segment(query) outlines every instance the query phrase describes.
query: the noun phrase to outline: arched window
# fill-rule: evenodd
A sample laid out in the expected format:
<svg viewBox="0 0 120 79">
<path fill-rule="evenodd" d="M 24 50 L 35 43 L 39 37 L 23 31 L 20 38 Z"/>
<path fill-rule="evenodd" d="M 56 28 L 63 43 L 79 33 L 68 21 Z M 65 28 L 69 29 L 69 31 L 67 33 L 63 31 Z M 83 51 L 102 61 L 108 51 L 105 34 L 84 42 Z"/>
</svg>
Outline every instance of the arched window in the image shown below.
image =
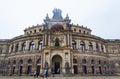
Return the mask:
<svg viewBox="0 0 120 79">
<path fill-rule="evenodd" d="M 76 64 L 77 64 L 77 59 L 73 59 L 73 63 Z"/>
<path fill-rule="evenodd" d="M 76 47 L 76 41 L 74 40 L 72 40 L 72 46 L 74 50 Z"/>
<path fill-rule="evenodd" d="M 38 42 L 38 50 L 41 50 L 42 49 L 43 41 L 42 40 Z"/>
<path fill-rule="evenodd" d="M 41 64 L 41 60 L 40 57 L 37 61 L 37 64 Z"/>
<path fill-rule="evenodd" d="M 93 46 L 91 42 L 89 42 L 89 51 L 93 51 Z"/>
<path fill-rule="evenodd" d="M 23 65 L 23 60 L 20 60 L 18 63 L 19 66 Z"/>
<path fill-rule="evenodd" d="M 11 52 L 13 52 L 13 48 L 14 46 L 12 44 L 11 48 Z"/>
<path fill-rule="evenodd" d="M 14 65 L 16 65 L 16 61 L 14 59 L 13 64 Z"/>
<path fill-rule="evenodd" d="M 94 60 L 91 60 L 91 64 L 94 64 Z"/>
<path fill-rule="evenodd" d="M 29 46 L 29 50 L 32 51 L 34 50 L 34 43 L 35 42 L 31 41 Z"/>
<path fill-rule="evenodd" d="M 32 65 L 32 59 L 29 59 L 28 62 L 29 65 Z"/>
<path fill-rule="evenodd" d="M 22 51 L 25 51 L 26 47 L 26 43 L 25 41 L 22 45 Z"/>
<path fill-rule="evenodd" d="M 102 44 L 101 47 L 101 51 L 104 52 L 104 48 Z"/>
<path fill-rule="evenodd" d="M 82 52 L 86 51 L 85 50 L 85 44 L 82 40 L 80 43 L 80 44 Z"/>
<path fill-rule="evenodd" d="M 100 60 L 98 61 L 99 65 L 101 65 L 101 61 Z"/>
<path fill-rule="evenodd" d="M 83 59 L 82 62 L 82 64 L 86 64 L 86 59 Z"/>
<path fill-rule="evenodd" d="M 97 43 L 96 44 L 96 51 L 98 52 L 99 51 L 99 47 Z"/>
<path fill-rule="evenodd" d="M 15 52 L 17 52 L 19 47 L 19 44 L 16 44 L 15 48 Z"/>
</svg>

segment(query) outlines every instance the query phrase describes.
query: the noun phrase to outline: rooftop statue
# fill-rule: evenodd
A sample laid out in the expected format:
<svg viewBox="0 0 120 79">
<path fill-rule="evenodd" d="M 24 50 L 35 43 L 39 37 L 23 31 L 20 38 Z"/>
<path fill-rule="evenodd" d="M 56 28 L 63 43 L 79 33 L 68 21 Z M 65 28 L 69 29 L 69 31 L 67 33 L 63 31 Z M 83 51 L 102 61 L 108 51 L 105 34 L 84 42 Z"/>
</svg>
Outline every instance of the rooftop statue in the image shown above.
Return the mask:
<svg viewBox="0 0 120 79">
<path fill-rule="evenodd" d="M 58 20 L 63 19 L 62 15 L 60 14 L 63 12 L 59 9 L 55 8 L 53 11 L 53 15 L 52 19 Z"/>
</svg>

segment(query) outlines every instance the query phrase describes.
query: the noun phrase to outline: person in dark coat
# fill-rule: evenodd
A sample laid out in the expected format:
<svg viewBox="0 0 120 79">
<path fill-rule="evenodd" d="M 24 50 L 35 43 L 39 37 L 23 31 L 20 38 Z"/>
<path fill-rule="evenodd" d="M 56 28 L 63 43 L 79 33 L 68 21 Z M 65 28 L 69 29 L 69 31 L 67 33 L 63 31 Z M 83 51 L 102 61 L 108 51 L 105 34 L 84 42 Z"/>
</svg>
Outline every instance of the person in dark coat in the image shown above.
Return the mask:
<svg viewBox="0 0 120 79">
<path fill-rule="evenodd" d="M 53 67 L 51 70 L 51 76 L 54 77 L 54 76 L 55 71 Z"/>
</svg>

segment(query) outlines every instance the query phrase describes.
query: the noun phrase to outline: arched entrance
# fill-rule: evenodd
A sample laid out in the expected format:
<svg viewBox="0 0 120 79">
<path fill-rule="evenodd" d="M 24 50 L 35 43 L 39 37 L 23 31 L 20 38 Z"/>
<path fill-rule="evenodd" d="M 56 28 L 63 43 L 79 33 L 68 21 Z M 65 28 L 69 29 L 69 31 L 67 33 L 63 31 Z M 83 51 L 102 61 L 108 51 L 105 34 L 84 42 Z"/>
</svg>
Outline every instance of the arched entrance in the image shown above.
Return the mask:
<svg viewBox="0 0 120 79">
<path fill-rule="evenodd" d="M 19 70 L 18 74 L 19 76 L 22 75 L 23 64 L 23 60 L 20 60 L 19 63 Z"/>
<path fill-rule="evenodd" d="M 52 67 L 54 68 L 55 74 L 58 74 L 61 73 L 56 71 L 59 69 L 61 70 L 62 62 L 62 57 L 59 55 L 55 55 L 54 57 L 53 55 L 52 62 Z"/>
<path fill-rule="evenodd" d="M 74 74 L 78 74 L 78 70 L 77 63 L 77 59 L 73 59 L 73 62 Z"/>
<path fill-rule="evenodd" d="M 87 74 L 87 64 L 86 66 L 87 62 L 86 59 L 83 59 L 82 62 L 82 66 L 83 74 Z"/>
<path fill-rule="evenodd" d="M 28 62 L 27 74 L 31 75 L 32 69 L 32 59 L 29 59 Z"/>
<path fill-rule="evenodd" d="M 39 75 L 40 73 L 41 63 L 41 59 L 39 58 L 37 61 L 37 65 L 36 70 Z"/>
</svg>

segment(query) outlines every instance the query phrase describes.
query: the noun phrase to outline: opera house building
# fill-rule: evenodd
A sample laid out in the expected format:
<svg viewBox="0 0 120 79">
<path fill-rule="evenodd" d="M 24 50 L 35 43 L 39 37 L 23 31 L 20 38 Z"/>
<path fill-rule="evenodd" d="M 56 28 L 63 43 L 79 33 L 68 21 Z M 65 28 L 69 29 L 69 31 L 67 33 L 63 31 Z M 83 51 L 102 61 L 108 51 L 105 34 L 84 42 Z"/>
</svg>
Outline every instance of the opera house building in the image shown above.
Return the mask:
<svg viewBox="0 0 120 79">
<path fill-rule="evenodd" d="M 75 25 L 71 23 L 71 19 L 69 18 L 68 14 L 63 19 L 62 15 L 62 11 L 59 9 L 54 9 L 52 18 L 49 18 L 48 13 L 44 19 L 44 23 L 40 25 L 38 24 L 35 25 L 27 28 L 25 28 L 24 33 L 23 35 L 17 36 L 11 39 L 0 39 L 0 74 L 7 75 L 33 75 L 34 71 L 38 71 L 39 75 L 43 74 L 43 71 L 46 69 L 49 76 L 51 73 L 51 69 L 54 68 L 55 74 L 58 74 L 56 70 L 60 69 L 60 74 L 65 75 L 67 74 L 76 75 L 116 75 L 120 74 L 120 40 L 118 39 L 104 39 L 98 36 L 97 36 L 91 34 L 92 30 L 82 25 L 81 26 L 77 24 Z"/>
</svg>

